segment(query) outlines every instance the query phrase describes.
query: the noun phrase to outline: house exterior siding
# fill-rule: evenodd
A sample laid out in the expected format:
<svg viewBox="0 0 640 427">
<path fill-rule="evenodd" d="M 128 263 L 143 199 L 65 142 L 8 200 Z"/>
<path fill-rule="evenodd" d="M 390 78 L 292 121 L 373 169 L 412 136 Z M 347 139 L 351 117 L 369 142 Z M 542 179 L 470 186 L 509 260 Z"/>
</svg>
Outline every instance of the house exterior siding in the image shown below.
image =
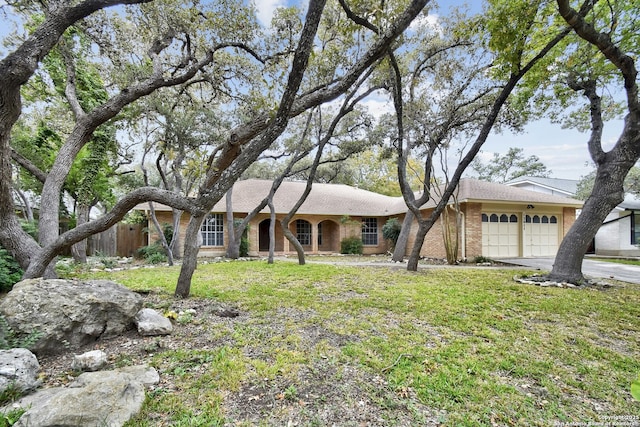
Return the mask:
<svg viewBox="0 0 640 427">
<path fill-rule="evenodd" d="M 289 223 L 289 230 L 295 235 L 300 232 L 304 239 L 304 249 L 307 254 L 321 254 L 338 253 L 343 239 L 350 237 L 363 238 L 363 224 L 375 230 L 375 234 L 367 233 L 363 247 L 363 254 L 383 254 L 390 250 L 388 242 L 383 239 L 382 229 L 387 220 L 395 218 L 402 222 L 407 208 L 401 197 L 390 197 L 343 185 L 317 184 L 306 201 Z M 575 200 L 537 193 L 493 183 L 487 183 L 471 180 L 462 180 L 459 187 L 460 213 L 457 259 L 468 259 L 484 254 L 485 246 L 498 248 L 502 252 L 502 240 L 495 240 L 493 233 L 503 233 L 503 227 L 485 227 L 482 216 L 494 213 L 504 218 L 505 214 L 514 219 L 509 226 L 509 253 L 516 251 L 518 256 L 536 253 L 523 246 L 526 239 L 531 244 L 531 231 L 525 228 L 525 215 L 554 215 L 552 231 L 558 229 L 557 242 L 561 240 L 575 220 L 576 210 L 582 205 Z M 295 254 L 295 249 L 285 237 L 279 223 L 290 209 L 289 205 L 297 201 L 297 193 L 304 187 L 303 183 L 289 182 L 274 200 L 276 208 L 275 251 L 278 255 Z M 242 219 L 262 199 L 269 186 L 267 181 L 249 180 L 238 183 L 234 195 L 234 219 Z M 270 216 L 268 210 L 264 209 L 251 220 L 247 231 L 249 256 L 267 255 L 269 248 L 269 230 Z M 442 219 L 438 219 L 427 234 L 420 253 L 422 257 L 446 258 L 443 235 Z M 228 229 L 226 221 L 224 197 L 214 208 L 213 212 L 225 217 L 223 246 L 201 246 L 199 256 L 224 256 L 228 245 Z M 170 207 L 156 206 L 156 214 L 160 224 L 173 223 Z M 414 220 L 406 250 L 408 255 L 413 247 L 419 224 Z M 183 214 L 180 220 L 180 239 L 183 244 L 189 218 L 189 214 Z M 432 214 L 436 202 L 429 201 L 422 211 L 424 219 Z M 158 233 L 150 227 L 149 244 L 158 240 Z M 546 246 L 552 249 L 554 233 Z M 182 244 L 177 247 L 180 256 L 183 249 Z M 140 205 L 137 209 L 147 210 L 146 205 Z M 213 234 L 218 229 L 213 223 Z M 483 240 L 483 229 L 487 235 Z M 451 214 L 451 221 L 456 221 Z"/>
</svg>

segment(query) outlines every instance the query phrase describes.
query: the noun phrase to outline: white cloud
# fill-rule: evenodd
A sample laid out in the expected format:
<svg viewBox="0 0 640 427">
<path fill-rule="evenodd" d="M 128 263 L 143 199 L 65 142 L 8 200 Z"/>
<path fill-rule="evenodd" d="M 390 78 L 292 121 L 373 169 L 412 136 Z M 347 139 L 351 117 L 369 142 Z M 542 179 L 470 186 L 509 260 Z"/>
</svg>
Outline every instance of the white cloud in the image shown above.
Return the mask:
<svg viewBox="0 0 640 427">
<path fill-rule="evenodd" d="M 410 25 L 409 30 L 416 31 L 421 29 L 440 34 L 444 33 L 439 21 L 439 15 L 435 14 L 429 14 L 427 15 L 421 15 L 414 19 Z"/>
<path fill-rule="evenodd" d="M 269 27 L 271 23 L 272 18 L 276 9 L 282 7 L 286 6 L 286 0 L 254 0 L 255 5 L 257 13 L 257 17 L 260 23 L 265 27 Z"/>
</svg>

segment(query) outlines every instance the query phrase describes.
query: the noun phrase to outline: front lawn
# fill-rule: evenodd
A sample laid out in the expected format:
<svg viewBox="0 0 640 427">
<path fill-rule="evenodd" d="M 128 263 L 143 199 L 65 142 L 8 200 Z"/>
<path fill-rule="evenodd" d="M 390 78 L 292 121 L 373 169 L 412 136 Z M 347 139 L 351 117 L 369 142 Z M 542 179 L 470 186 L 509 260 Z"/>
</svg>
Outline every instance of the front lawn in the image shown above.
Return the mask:
<svg viewBox="0 0 640 427">
<path fill-rule="evenodd" d="M 134 350 L 119 350 L 103 341 L 104 351 L 117 353 L 115 364 L 148 362 L 159 370 L 162 382 L 150 392 L 142 413 L 128 426 L 257 425 L 445 425 L 449 426 L 508 425 L 559 425 L 563 423 L 594 423 L 626 418 L 640 422 L 640 403 L 630 395 L 630 384 L 640 373 L 640 286 L 617 284 L 610 288 L 566 289 L 539 287 L 513 283 L 514 270 L 459 268 L 432 268 L 410 273 L 398 268 L 311 264 L 303 266 L 288 262 L 244 261 L 200 265 L 194 276 L 190 300 L 173 300 L 172 295 L 180 267 L 163 267 L 106 273 L 91 273 L 92 277 L 110 278 L 135 290 L 150 291 L 146 304 L 162 311 L 175 311 L 178 315 L 174 335 L 161 338 L 136 338 Z M 215 316 L 221 302 L 240 310 L 236 318 Z"/>
</svg>

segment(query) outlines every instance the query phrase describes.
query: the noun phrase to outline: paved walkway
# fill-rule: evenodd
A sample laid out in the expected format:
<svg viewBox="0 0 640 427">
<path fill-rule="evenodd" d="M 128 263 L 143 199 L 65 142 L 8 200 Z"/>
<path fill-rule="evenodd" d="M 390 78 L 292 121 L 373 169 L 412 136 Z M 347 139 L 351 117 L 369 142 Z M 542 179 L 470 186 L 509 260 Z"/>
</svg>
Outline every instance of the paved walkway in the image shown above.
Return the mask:
<svg viewBox="0 0 640 427">
<path fill-rule="evenodd" d="M 582 271 L 585 276 L 597 278 L 608 278 L 638 284 L 640 284 L 640 266 L 627 265 L 610 262 L 594 260 L 585 257 L 582 266 Z M 544 271 L 551 271 L 555 259 L 551 257 L 545 257 L 543 258 L 518 258 L 498 259 L 498 261 L 510 264 L 518 265 L 538 269 Z"/>
</svg>

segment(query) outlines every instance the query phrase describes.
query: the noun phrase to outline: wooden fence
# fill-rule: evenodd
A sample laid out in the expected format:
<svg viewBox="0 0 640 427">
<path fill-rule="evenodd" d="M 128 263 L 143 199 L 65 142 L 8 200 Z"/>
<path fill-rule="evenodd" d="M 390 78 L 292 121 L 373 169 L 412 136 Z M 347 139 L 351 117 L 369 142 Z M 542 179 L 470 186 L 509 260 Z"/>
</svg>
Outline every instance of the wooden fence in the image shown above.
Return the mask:
<svg viewBox="0 0 640 427">
<path fill-rule="evenodd" d="M 89 237 L 87 247 L 87 254 L 91 256 L 97 255 L 129 257 L 133 256 L 138 248 L 147 245 L 147 234 L 145 231 L 145 226 L 141 224 L 128 224 L 120 223 L 103 232 Z"/>
</svg>

